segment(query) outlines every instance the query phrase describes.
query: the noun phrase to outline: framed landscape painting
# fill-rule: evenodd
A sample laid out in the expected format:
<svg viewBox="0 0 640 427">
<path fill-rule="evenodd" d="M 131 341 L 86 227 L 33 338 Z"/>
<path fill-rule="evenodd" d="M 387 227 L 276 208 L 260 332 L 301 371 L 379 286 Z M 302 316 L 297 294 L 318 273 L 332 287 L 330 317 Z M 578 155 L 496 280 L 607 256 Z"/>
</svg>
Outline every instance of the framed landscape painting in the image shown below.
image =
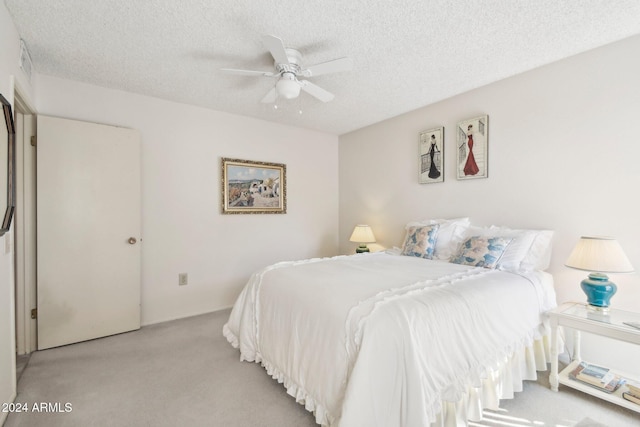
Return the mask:
<svg viewBox="0 0 640 427">
<path fill-rule="evenodd" d="M 419 183 L 435 183 L 444 181 L 444 173 L 443 169 L 444 161 L 444 127 L 440 127 L 428 130 L 420 132 L 420 137 L 419 148 L 420 152 L 419 165 L 420 169 L 419 179 Z"/>
<path fill-rule="evenodd" d="M 222 158 L 222 214 L 263 214 L 267 213 L 280 214 L 286 213 L 286 168 L 284 164 L 224 158 Z"/>
<path fill-rule="evenodd" d="M 488 115 L 478 117 L 458 122 L 457 127 L 457 145 L 458 149 L 457 158 L 457 178 L 461 180 L 467 179 L 488 178 Z"/>
</svg>

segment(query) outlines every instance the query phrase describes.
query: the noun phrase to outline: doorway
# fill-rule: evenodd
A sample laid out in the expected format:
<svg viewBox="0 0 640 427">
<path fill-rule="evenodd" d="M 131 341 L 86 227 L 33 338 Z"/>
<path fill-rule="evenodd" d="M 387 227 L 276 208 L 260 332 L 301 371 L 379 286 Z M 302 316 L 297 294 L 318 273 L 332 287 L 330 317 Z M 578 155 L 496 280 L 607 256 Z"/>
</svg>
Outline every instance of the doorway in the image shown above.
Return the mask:
<svg viewBox="0 0 640 427">
<path fill-rule="evenodd" d="M 36 126 L 36 111 L 15 79 L 13 83 L 14 107 L 14 119 L 16 126 L 16 206 L 13 229 L 14 255 L 14 267 L 16 343 L 16 361 L 18 378 L 28 359 L 28 355 L 36 350 L 37 340 L 36 322 L 32 315 L 32 310 L 36 308 L 36 256 L 36 152 L 35 148 Z"/>
</svg>

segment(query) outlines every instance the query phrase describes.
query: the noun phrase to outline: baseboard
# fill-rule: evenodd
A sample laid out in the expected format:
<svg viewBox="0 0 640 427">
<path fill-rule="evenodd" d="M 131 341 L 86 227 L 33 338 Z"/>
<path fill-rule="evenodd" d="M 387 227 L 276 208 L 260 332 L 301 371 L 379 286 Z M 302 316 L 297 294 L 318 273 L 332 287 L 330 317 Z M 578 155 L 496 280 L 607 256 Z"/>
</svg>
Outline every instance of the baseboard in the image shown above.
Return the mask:
<svg viewBox="0 0 640 427">
<path fill-rule="evenodd" d="M 176 320 L 184 319 L 197 316 L 214 313 L 221 311 L 228 310 L 232 308 L 232 306 L 226 306 L 228 307 L 217 308 L 219 309 L 210 310 L 199 312 L 192 313 L 184 315 L 157 320 L 150 322 L 141 323 L 141 326 L 149 326 L 168 322 Z"/>
</svg>

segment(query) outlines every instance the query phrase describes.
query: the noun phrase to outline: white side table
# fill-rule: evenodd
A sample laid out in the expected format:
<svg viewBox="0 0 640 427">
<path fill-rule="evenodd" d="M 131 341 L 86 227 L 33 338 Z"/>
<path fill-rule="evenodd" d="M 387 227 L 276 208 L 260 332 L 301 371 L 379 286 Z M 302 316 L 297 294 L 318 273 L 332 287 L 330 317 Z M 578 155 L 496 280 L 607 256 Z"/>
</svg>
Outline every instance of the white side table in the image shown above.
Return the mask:
<svg viewBox="0 0 640 427">
<path fill-rule="evenodd" d="M 613 339 L 640 345 L 640 330 L 623 324 L 628 321 L 640 322 L 640 313 L 631 312 L 614 309 L 610 309 L 607 315 L 587 309 L 586 304 L 572 302 L 564 304 L 549 312 L 552 331 L 552 336 L 550 385 L 553 391 L 557 391 L 560 383 L 567 386 L 638 412 L 640 412 L 640 405 L 625 400 L 622 396 L 622 392 L 627 391 L 626 385 L 621 386 L 616 392 L 609 394 L 581 382 L 569 378 L 568 374 L 581 362 L 580 339 L 581 331 L 587 332 Z M 573 329 L 574 333 L 574 349 L 572 361 L 562 372 L 558 373 L 558 330 L 560 326 Z M 638 382 L 638 378 L 633 378 L 622 372 L 614 371 L 624 378 L 628 378 Z"/>
</svg>

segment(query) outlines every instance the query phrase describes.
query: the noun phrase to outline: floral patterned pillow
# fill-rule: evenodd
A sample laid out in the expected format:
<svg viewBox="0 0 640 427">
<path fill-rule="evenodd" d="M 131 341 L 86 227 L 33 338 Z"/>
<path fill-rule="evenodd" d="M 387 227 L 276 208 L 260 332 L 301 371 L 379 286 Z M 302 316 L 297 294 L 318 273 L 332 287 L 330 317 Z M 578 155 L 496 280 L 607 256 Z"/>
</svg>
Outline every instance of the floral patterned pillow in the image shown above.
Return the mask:
<svg viewBox="0 0 640 427">
<path fill-rule="evenodd" d="M 495 268 L 506 249 L 514 238 L 507 237 L 473 236 L 464 241 L 458 253 L 451 261 L 454 263 L 489 268 Z"/>
<path fill-rule="evenodd" d="M 437 232 L 440 226 L 439 224 L 434 224 L 430 225 L 410 226 L 406 228 L 407 231 L 404 243 L 402 249 L 402 255 L 420 257 L 428 259 L 432 259 L 434 254 Z"/>
</svg>

